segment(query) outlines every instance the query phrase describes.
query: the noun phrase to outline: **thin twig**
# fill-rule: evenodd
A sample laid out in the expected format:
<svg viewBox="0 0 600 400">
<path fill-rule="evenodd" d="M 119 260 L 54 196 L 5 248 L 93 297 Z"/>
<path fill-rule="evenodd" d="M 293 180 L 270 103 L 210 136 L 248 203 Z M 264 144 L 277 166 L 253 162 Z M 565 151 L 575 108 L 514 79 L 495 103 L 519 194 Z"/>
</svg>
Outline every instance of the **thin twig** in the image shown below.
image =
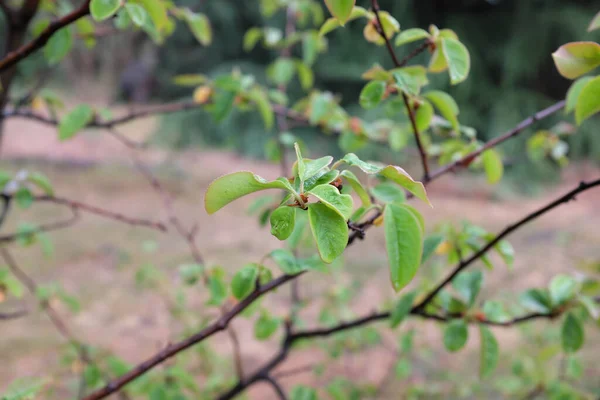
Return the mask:
<svg viewBox="0 0 600 400">
<path fill-rule="evenodd" d="M 0 243 L 4 243 L 13 242 L 24 236 L 31 234 L 33 235 L 38 233 L 45 232 L 53 231 L 57 230 L 64 229 L 73 225 L 77 222 L 80 216 L 78 210 L 75 208 L 70 208 L 72 215 L 69 219 L 62 220 L 55 222 L 41 225 L 37 227 L 31 231 L 10 233 L 11 234 L 0 235 Z"/>
<path fill-rule="evenodd" d="M 23 309 L 23 310 L 14 311 L 10 312 L 4 312 L 0 313 L 0 320 L 5 320 L 16 319 L 24 316 L 28 314 L 28 310 Z"/>
<path fill-rule="evenodd" d="M 0 60 L 0 73 L 6 70 L 28 56 L 35 51 L 43 47 L 56 32 L 83 17 L 89 14 L 89 6 L 90 0 L 85 0 L 85 2 L 78 8 L 72 12 L 50 23 L 41 33 L 28 43 L 13 51 L 8 53 L 4 58 Z"/>
<path fill-rule="evenodd" d="M 286 396 L 285 392 L 281 386 L 272 376 L 268 375 L 266 375 L 263 379 L 264 381 L 269 383 L 273 388 L 277 395 L 280 400 L 287 400 L 287 396 Z"/>
<path fill-rule="evenodd" d="M 414 110 L 410 103 L 410 99 L 406 93 L 402 91 L 402 96 L 410 121 L 415 139 L 421 159 L 423 170 L 423 182 L 429 182 L 429 172 L 428 157 L 421 139 L 416 120 Z M 378 0 L 372 0 L 372 7 L 378 23 L 376 27 L 378 32 L 385 42 L 389 54 L 393 61 L 394 65 L 398 68 L 404 65 L 413 57 L 417 54 L 413 55 L 405 61 L 401 62 L 397 57 L 390 41 L 383 27 Z M 422 46 L 417 50 L 423 51 L 428 47 L 426 46 Z"/>
</svg>

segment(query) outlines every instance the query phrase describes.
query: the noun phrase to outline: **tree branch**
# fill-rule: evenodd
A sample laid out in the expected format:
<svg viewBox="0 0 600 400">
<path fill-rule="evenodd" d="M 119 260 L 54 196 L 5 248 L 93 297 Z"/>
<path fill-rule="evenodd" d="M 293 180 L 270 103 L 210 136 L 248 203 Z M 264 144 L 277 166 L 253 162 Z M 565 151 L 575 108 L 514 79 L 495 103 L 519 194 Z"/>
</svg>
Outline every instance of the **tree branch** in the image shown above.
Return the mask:
<svg viewBox="0 0 600 400">
<path fill-rule="evenodd" d="M 28 311 L 24 309 L 22 310 L 14 311 L 10 312 L 6 312 L 0 313 L 0 320 L 5 320 L 16 319 L 26 315 Z"/>
<path fill-rule="evenodd" d="M 281 386 L 272 376 L 268 375 L 263 378 L 264 381 L 269 383 L 272 386 L 280 400 L 287 400 L 287 396 L 286 396 L 285 392 Z"/>
<path fill-rule="evenodd" d="M 419 152 L 423 169 L 423 181 L 425 182 L 429 181 L 429 174 L 428 157 L 420 137 L 420 134 L 416 122 L 415 115 L 408 96 L 405 92 L 402 92 L 402 96 L 411 124 L 415 139 Z M 404 65 L 412 58 L 427 48 L 427 46 L 423 46 L 416 50 L 420 50 L 420 51 L 412 54 L 402 62 L 399 61 L 392 46 L 392 45 L 383 28 L 383 24 L 380 15 L 380 8 L 377 0 L 372 0 L 372 7 L 378 22 L 377 31 L 384 40 L 389 54 L 393 61 L 394 65 L 398 68 Z"/>
<path fill-rule="evenodd" d="M 256 300 L 265 294 L 294 279 L 303 273 L 295 275 L 284 275 L 277 278 L 262 286 L 258 287 L 249 295 L 216 321 L 196 334 L 176 343 L 169 345 L 161 351 L 135 367 L 125 374 L 110 382 L 105 386 L 86 396 L 83 400 L 98 400 L 106 397 L 116 392 L 127 384 L 161 363 L 177 354 L 217 333 L 226 329 L 229 325 L 230 321 L 242 312 Z"/>
<path fill-rule="evenodd" d="M 88 14 L 90 0 L 85 0 L 81 6 L 72 12 L 50 23 L 38 36 L 28 43 L 13 51 L 8 53 L 4 58 L 0 60 L 0 72 L 3 72 L 45 45 L 48 41 L 56 32 Z M 25 10 L 25 5 L 22 9 Z"/>
<path fill-rule="evenodd" d="M 167 228 L 162 222 L 143 219 L 132 218 L 119 213 L 114 212 L 90 205 L 82 203 L 78 201 L 52 196 L 40 196 L 34 197 L 34 201 L 43 202 L 49 202 L 77 209 L 106 218 L 116 220 L 123 223 L 135 226 L 142 226 L 166 232 Z"/>
<path fill-rule="evenodd" d="M 80 216 L 77 208 L 71 207 L 70 209 L 72 213 L 71 218 L 43 225 L 41 225 L 34 230 L 30 232 L 20 232 L 12 233 L 0 236 L 0 243 L 6 243 L 13 242 L 17 240 L 21 237 L 42 232 L 46 232 L 64 229 L 73 225 L 77 222 Z"/>
</svg>

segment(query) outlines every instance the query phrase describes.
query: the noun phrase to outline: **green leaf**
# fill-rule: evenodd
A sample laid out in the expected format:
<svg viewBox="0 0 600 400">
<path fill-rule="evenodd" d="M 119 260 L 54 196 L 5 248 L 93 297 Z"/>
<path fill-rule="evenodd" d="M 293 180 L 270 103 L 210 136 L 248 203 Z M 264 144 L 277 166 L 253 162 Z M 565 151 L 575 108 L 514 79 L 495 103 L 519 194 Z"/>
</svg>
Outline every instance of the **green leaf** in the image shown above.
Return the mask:
<svg viewBox="0 0 600 400">
<path fill-rule="evenodd" d="M 44 47 L 44 55 L 50 65 L 54 65 L 63 60 L 70 51 L 73 45 L 73 37 L 70 25 L 59 30 L 52 35 Z"/>
<path fill-rule="evenodd" d="M 543 314 L 549 314 L 552 309 L 552 305 L 550 296 L 548 292 L 540 289 L 530 289 L 523 293 L 519 297 L 519 302 L 522 306 L 530 311 Z"/>
<path fill-rule="evenodd" d="M 216 122 L 223 121 L 231 111 L 233 107 L 236 96 L 236 93 L 232 91 L 218 91 L 214 97 L 214 103 L 213 107 L 211 111 Z"/>
<path fill-rule="evenodd" d="M 416 110 L 415 115 L 415 120 L 418 132 L 424 132 L 430 127 L 434 114 L 433 106 L 429 102 L 423 101 Z"/>
<path fill-rule="evenodd" d="M 403 31 L 396 37 L 395 42 L 395 46 L 399 46 L 416 41 L 428 38 L 431 36 L 428 32 L 422 29 L 418 28 L 408 29 Z"/>
<path fill-rule="evenodd" d="M 347 245 L 348 239 L 348 233 L 347 224 L 344 218 L 336 211 L 324 204 L 320 203 L 312 203 L 308 205 L 308 213 L 311 230 L 316 243 L 321 259 L 328 264 L 332 262 L 343 253 Z"/>
<path fill-rule="evenodd" d="M 505 240 L 501 240 L 501 241 L 497 243 L 494 247 L 495 249 L 510 269 L 513 266 L 514 260 L 514 249 L 509 242 Z"/>
<path fill-rule="evenodd" d="M 343 26 L 350 18 L 353 9 L 355 5 L 355 0 L 325 0 L 325 3 L 329 11 L 334 18 Z"/>
<path fill-rule="evenodd" d="M 28 181 L 32 183 L 42 190 L 45 194 L 52 197 L 54 193 L 52 185 L 49 180 L 46 176 L 37 172 L 35 172 L 28 175 Z"/>
<path fill-rule="evenodd" d="M 197 283 L 200 278 L 201 278 L 204 271 L 204 266 L 200 264 L 194 263 L 189 264 L 183 264 L 179 266 L 179 274 L 185 284 L 189 285 L 193 285 Z"/>
<path fill-rule="evenodd" d="M 568 113 L 575 110 L 576 105 L 583 87 L 595 77 L 586 76 L 578 79 L 571 85 L 567 93 L 565 111 Z"/>
<path fill-rule="evenodd" d="M 232 293 L 236 299 L 240 300 L 252 293 L 255 288 L 258 275 L 258 266 L 255 264 L 248 264 L 238 271 L 234 276 L 231 282 L 231 287 Z"/>
<path fill-rule="evenodd" d="M 469 307 L 475 303 L 476 298 L 480 291 L 483 280 L 483 275 L 481 271 L 466 271 L 461 273 L 452 280 L 452 285 L 462 297 Z"/>
<path fill-rule="evenodd" d="M 585 120 L 597 113 L 600 112 L 600 76 L 598 76 L 586 83 L 582 89 L 578 98 L 575 110 L 576 123 L 579 125 Z"/>
<path fill-rule="evenodd" d="M 404 188 L 410 192 L 418 198 L 428 204 L 428 205 L 432 206 L 427 196 L 424 186 L 421 182 L 415 181 L 412 178 L 405 170 L 399 167 L 390 165 L 384 168 L 380 173 L 383 176 L 391 180 Z"/>
<path fill-rule="evenodd" d="M 312 388 L 305 386 L 299 385 L 294 387 L 293 387 L 290 393 L 290 400 L 318 400 L 318 398 L 316 390 Z"/>
<path fill-rule="evenodd" d="M 426 98 L 433 103 L 433 104 L 438 110 L 444 118 L 450 122 L 454 131 L 458 133 L 460 132 L 460 128 L 457 116 L 459 113 L 459 108 L 457 104 L 453 98 L 448 94 L 444 92 L 440 91 L 430 91 L 422 95 Z"/>
<path fill-rule="evenodd" d="M 290 250 L 284 249 L 277 249 L 272 251 L 269 255 L 286 275 L 294 275 L 307 270 L 322 270 L 322 263 L 318 257 L 315 257 L 316 260 L 310 259 L 298 259 L 292 254 Z"/>
<path fill-rule="evenodd" d="M 275 333 L 281 322 L 279 318 L 272 317 L 266 313 L 262 313 L 260 317 L 256 321 L 254 327 L 254 334 L 255 338 L 262 341 L 267 339 Z"/>
<path fill-rule="evenodd" d="M 15 193 L 14 198 L 17 203 L 21 208 L 26 209 L 30 207 L 33 203 L 33 196 L 31 192 L 28 188 L 22 187 Z"/>
<path fill-rule="evenodd" d="M 58 126 L 59 139 L 62 141 L 69 139 L 76 135 L 79 131 L 92 121 L 94 115 L 94 111 L 89 105 L 81 104 L 76 107 L 70 112 L 62 118 Z"/>
<path fill-rule="evenodd" d="M 315 176 L 325 169 L 332 161 L 334 157 L 326 156 L 315 160 L 308 160 L 304 159 L 303 161 L 305 165 L 304 172 L 301 177 L 302 181 L 306 181 Z"/>
<path fill-rule="evenodd" d="M 309 32 L 303 36 L 302 41 L 302 58 L 304 62 L 307 66 L 313 65 L 316 60 L 320 45 L 321 40 L 318 35 L 314 32 Z"/>
<path fill-rule="evenodd" d="M 336 212 L 345 220 L 348 220 L 352 214 L 353 205 L 353 201 L 351 196 L 347 194 L 340 194 L 339 190 L 333 186 L 328 184 L 315 186 L 308 194 L 312 195 L 319 199 L 322 203 Z"/>
<path fill-rule="evenodd" d="M 390 275 L 393 288 L 397 292 L 407 285 L 414 277 L 420 265 L 423 248 L 423 232 L 420 223 L 412 212 L 406 208 L 395 204 L 389 204 L 385 207 L 384 216 L 384 221 L 386 248 L 390 267 Z"/>
<path fill-rule="evenodd" d="M 384 95 L 386 91 L 386 83 L 382 81 L 371 81 L 364 86 L 360 94 L 359 98 L 359 102 L 361 106 L 365 109 L 372 109 L 379 105 L 382 100 Z"/>
<path fill-rule="evenodd" d="M 132 21 L 136 26 L 141 27 L 146 24 L 149 17 L 145 9 L 141 6 L 137 4 L 133 3 L 126 3 L 125 8 L 130 17 Z"/>
<path fill-rule="evenodd" d="M 279 178 L 273 181 L 268 181 L 263 178 L 248 171 L 242 171 L 223 176 L 213 181 L 207 189 L 205 196 L 205 208 L 208 213 L 212 214 L 233 201 L 248 194 L 267 189 L 282 189 L 293 193 L 294 191 L 290 183 L 284 178 Z"/>
<path fill-rule="evenodd" d="M 392 328 L 397 327 L 405 318 L 410 312 L 415 298 L 416 298 L 416 292 L 408 292 L 401 297 L 392 311 L 390 317 L 390 323 Z"/>
<path fill-rule="evenodd" d="M 588 28 L 588 32 L 590 32 L 600 28 L 600 12 L 598 12 L 591 22 Z"/>
<path fill-rule="evenodd" d="M 12 382 L 6 389 L 1 398 L 3 400 L 33 400 L 37 399 L 40 392 L 47 383 L 48 383 L 46 379 L 42 380 L 24 379 L 19 379 Z"/>
<path fill-rule="evenodd" d="M 243 40 L 243 50 L 247 52 L 251 51 L 256 45 L 263 35 L 263 31 L 257 27 L 251 27 L 245 34 Z"/>
<path fill-rule="evenodd" d="M 446 325 L 444 332 L 443 343 L 447 350 L 451 352 L 455 352 L 463 348 L 467 342 L 468 338 L 468 329 L 467 325 L 465 321 L 461 319 L 455 319 Z"/>
<path fill-rule="evenodd" d="M 556 67 L 561 75 L 569 79 L 574 79 L 591 71 L 600 65 L 600 44 L 593 42 L 572 42 L 562 46 L 552 54 Z"/>
<path fill-rule="evenodd" d="M 502 177 L 504 169 L 503 165 L 502 160 L 497 151 L 493 149 L 489 149 L 484 151 L 482 155 L 482 160 L 487 179 L 490 184 L 494 184 L 498 182 Z"/>
<path fill-rule="evenodd" d="M 442 44 L 442 50 L 448 66 L 451 84 L 455 85 L 465 80 L 469 74 L 470 68 L 470 56 L 468 51 L 464 45 L 458 40 L 448 38 L 444 38 L 441 40 Z"/>
<path fill-rule="evenodd" d="M 341 174 L 342 177 L 346 179 L 346 180 L 359 197 L 364 207 L 368 207 L 372 204 L 369 196 L 367 192 L 358 179 L 355 174 L 348 170 L 344 170 Z"/>
<path fill-rule="evenodd" d="M 577 287 L 577 283 L 574 278 L 566 275 L 561 274 L 554 277 L 551 282 L 549 286 L 550 298 L 551 298 L 553 307 L 556 307 L 562 305 L 575 296 Z"/>
<path fill-rule="evenodd" d="M 411 66 L 407 67 L 397 68 L 392 70 L 392 75 L 398 88 L 402 91 L 412 96 L 418 95 L 422 87 L 426 85 L 428 81 L 425 67 L 419 66 Z"/>
<path fill-rule="evenodd" d="M 562 345 L 564 351 L 568 353 L 573 353 L 579 350 L 582 346 L 584 342 L 584 331 L 582 323 L 575 317 L 573 313 L 569 312 L 564 320 L 561 331 Z"/>
<path fill-rule="evenodd" d="M 223 269 L 219 267 L 212 270 L 208 278 L 208 288 L 210 293 L 210 297 L 208 301 L 207 300 L 207 305 L 217 306 L 221 305 L 227 296 L 227 286 L 224 280 L 225 273 Z"/>
<path fill-rule="evenodd" d="M 111 17 L 118 11 L 122 4 L 120 0 L 91 0 L 89 7 L 92 18 L 97 21 L 102 21 L 107 19 Z"/>
<path fill-rule="evenodd" d="M 499 358 L 499 348 L 497 340 L 489 328 L 480 324 L 479 328 L 480 334 L 480 376 L 483 378 L 490 376 L 495 370 L 497 366 Z"/>
<path fill-rule="evenodd" d="M 197 14 L 192 12 L 188 10 L 185 14 L 185 19 L 187 23 L 190 30 L 196 39 L 200 43 L 204 46 L 208 46 L 212 41 L 212 31 L 209 19 L 203 14 Z"/>
<path fill-rule="evenodd" d="M 321 185 L 328 184 L 332 182 L 339 177 L 339 171 L 335 170 L 326 171 L 326 169 L 323 169 L 313 176 L 307 179 L 304 183 L 304 191 L 310 191 L 315 187 Z M 308 165 L 311 161 L 306 164 Z"/>
<path fill-rule="evenodd" d="M 325 22 L 321 27 L 319 31 L 319 36 L 323 36 L 338 28 L 342 26 L 336 18 L 330 18 L 325 21 Z"/>
<path fill-rule="evenodd" d="M 424 187 L 421 182 L 414 181 L 406 171 L 399 167 L 390 165 L 385 167 L 375 165 L 362 161 L 353 153 L 349 153 L 341 160 L 351 166 L 356 166 L 368 174 L 380 174 L 398 184 L 431 206 Z"/>
<path fill-rule="evenodd" d="M 424 240 L 422 260 L 421 263 L 424 264 L 428 259 L 435 251 L 438 247 L 444 240 L 444 236 L 440 234 L 435 234 L 437 235 L 432 235 L 428 237 Z"/>
<path fill-rule="evenodd" d="M 148 13 L 152 22 L 154 26 L 159 32 L 163 32 L 168 26 L 169 22 L 168 12 L 165 0 L 138 0 L 139 3 L 141 3 Z"/>
<path fill-rule="evenodd" d="M 314 82 L 314 74 L 311 68 L 306 65 L 302 62 L 296 62 L 296 68 L 298 76 L 302 89 L 307 90 L 313 86 Z"/>
<path fill-rule="evenodd" d="M 272 212 L 270 218 L 271 230 L 271 234 L 276 237 L 280 240 L 286 240 L 292 233 L 295 227 L 296 211 L 296 207 L 290 207 L 285 205 L 279 207 Z"/>
<path fill-rule="evenodd" d="M 406 200 L 406 196 L 404 190 L 403 190 L 395 184 L 390 182 L 382 182 L 370 189 L 372 195 L 381 202 L 386 203 L 394 203 L 392 202 L 401 203 Z"/>
<path fill-rule="evenodd" d="M 268 67 L 267 73 L 270 79 L 277 85 L 286 85 L 290 82 L 294 75 L 296 68 L 294 61 L 288 58 L 278 58 L 275 62 Z"/>
<path fill-rule="evenodd" d="M 260 114 L 266 129 L 269 130 L 273 127 L 275 116 L 274 117 L 273 107 L 270 101 L 269 101 L 267 93 L 261 90 L 257 89 L 250 92 L 250 96 L 256 105 Z"/>
</svg>

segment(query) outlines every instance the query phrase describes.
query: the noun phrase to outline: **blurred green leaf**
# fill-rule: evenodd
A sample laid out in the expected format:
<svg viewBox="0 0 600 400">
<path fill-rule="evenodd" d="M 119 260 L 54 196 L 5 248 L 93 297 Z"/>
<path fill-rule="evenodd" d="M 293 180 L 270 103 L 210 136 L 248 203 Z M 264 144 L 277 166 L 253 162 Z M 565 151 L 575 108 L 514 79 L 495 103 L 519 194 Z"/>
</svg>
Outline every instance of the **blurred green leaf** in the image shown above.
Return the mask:
<svg viewBox="0 0 600 400">
<path fill-rule="evenodd" d="M 250 294 L 254 289 L 256 285 L 256 281 L 258 276 L 258 266 L 255 264 L 248 264 L 238 271 L 234 276 L 231 282 L 231 287 L 232 293 L 236 299 L 240 300 L 244 298 Z"/>
<path fill-rule="evenodd" d="M 465 321 L 461 319 L 453 320 L 446 325 L 444 332 L 443 343 L 447 350 L 451 352 L 455 352 L 463 348 L 467 342 L 468 338 L 468 329 L 467 325 Z"/>
</svg>

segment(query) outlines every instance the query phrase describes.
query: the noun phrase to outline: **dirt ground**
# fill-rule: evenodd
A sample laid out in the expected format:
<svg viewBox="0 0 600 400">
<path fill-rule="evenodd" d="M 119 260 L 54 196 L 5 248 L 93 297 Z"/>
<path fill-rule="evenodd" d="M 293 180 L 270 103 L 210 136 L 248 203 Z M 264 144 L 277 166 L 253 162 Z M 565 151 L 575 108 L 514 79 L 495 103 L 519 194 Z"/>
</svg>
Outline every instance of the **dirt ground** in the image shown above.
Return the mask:
<svg viewBox="0 0 600 400">
<path fill-rule="evenodd" d="M 139 362 L 178 336 L 178 330 L 172 326 L 164 302 L 151 292 L 136 289 L 134 275 L 136 268 L 144 263 L 150 263 L 174 277 L 177 265 L 190 261 L 188 247 L 173 231 L 162 234 L 85 214 L 77 226 L 51 234 L 55 249 L 54 257 L 46 258 L 38 248 L 14 251 L 19 264 L 40 282 L 58 281 L 82 302 L 82 312 L 73 315 L 61 307 L 61 312 L 79 338 L 88 343 L 109 348 L 130 362 Z M 39 169 L 49 175 L 58 195 L 140 218 L 166 219 L 160 199 L 129 161 L 130 150 L 104 132 L 89 131 L 66 143 L 57 142 L 55 129 L 20 120 L 9 120 L 1 165 L 14 170 L 23 167 Z M 187 151 L 174 155 L 154 149 L 139 151 L 141 158 L 149 165 L 176 199 L 174 206 L 178 215 L 188 224 L 199 223 L 198 245 L 208 265 L 224 265 L 230 272 L 280 246 L 245 210 L 250 200 L 242 200 L 209 217 L 203 209 L 203 193 L 209 182 L 224 173 L 247 169 L 269 178 L 277 177 L 277 167 L 216 151 Z M 515 270 L 509 271 L 500 264 L 487 276 L 483 297 L 509 301 L 524 288 L 534 285 L 547 285 L 551 277 L 559 271 L 572 272 L 579 261 L 599 260 L 600 190 L 591 190 L 509 237 L 516 250 Z M 491 187 L 476 177 L 447 176 L 427 189 L 435 208 L 429 209 L 417 204 L 426 219 L 427 230 L 431 231 L 441 221 L 460 221 L 465 218 L 493 232 L 570 189 L 578 180 L 600 176 L 600 169 L 587 165 L 577 165 L 566 170 L 561 183 L 535 198 L 506 196 L 501 187 Z M 1 322 L 0 359 L 0 389 L 18 377 L 47 375 L 56 369 L 58 360 L 52 350 L 63 343 L 43 314 L 37 312 L 29 299 L 30 314 L 23 318 Z M 394 298 L 389 282 L 381 231 L 372 230 L 366 240 L 349 249 L 343 273 L 327 275 L 309 274 L 301 279 L 301 293 L 304 298 L 316 297 L 340 282 L 356 281 L 361 285 L 351 302 L 357 315 L 377 308 L 384 301 Z M 324 377 L 317 378 L 305 371 L 282 380 L 286 389 L 301 381 L 321 387 L 335 374 L 379 384 L 386 378 L 395 358 L 389 347 L 396 347 L 396 335 L 383 328 L 383 341 L 389 344 L 342 357 Z M 233 323 L 242 343 L 244 368 L 250 371 L 269 357 L 276 339 L 257 343 L 253 338 L 251 321 L 243 319 Z M 67 215 L 66 210 L 49 205 L 36 205 L 30 210 L 13 212 L 2 230 L 9 233 L 21 221 L 51 221 Z M 324 359 L 323 351 L 315 347 L 295 351 L 279 370 L 289 370 Z M 435 323 L 412 321 L 406 325 L 417 329 L 419 343 L 439 343 L 440 329 Z M 144 119 L 123 127 L 121 131 L 133 140 L 142 140 L 156 123 L 151 119 Z M 441 369 L 462 364 L 470 353 L 452 354 L 442 351 L 435 345 L 436 368 Z M 503 355 L 524 345 L 518 332 L 497 329 Z M 289 302 L 287 288 L 267 296 L 262 303 L 283 316 Z M 599 333 L 588 329 L 589 337 L 582 357 L 591 360 L 598 355 Z M 261 384 L 251 388 L 252 399 L 274 398 L 270 388 Z M 225 333 L 209 339 L 214 348 L 228 352 L 229 344 Z M 315 325 L 316 307 L 309 307 L 303 316 L 309 325 Z M 597 363 L 588 364 L 587 376 L 600 376 Z M 392 383 L 380 398 L 397 398 Z M 149 240 L 156 244 L 158 250 L 150 254 L 143 249 Z M 477 349 L 477 340 L 470 340 L 469 348 Z M 418 381 L 428 375 L 424 372 L 413 378 Z"/>
</svg>

